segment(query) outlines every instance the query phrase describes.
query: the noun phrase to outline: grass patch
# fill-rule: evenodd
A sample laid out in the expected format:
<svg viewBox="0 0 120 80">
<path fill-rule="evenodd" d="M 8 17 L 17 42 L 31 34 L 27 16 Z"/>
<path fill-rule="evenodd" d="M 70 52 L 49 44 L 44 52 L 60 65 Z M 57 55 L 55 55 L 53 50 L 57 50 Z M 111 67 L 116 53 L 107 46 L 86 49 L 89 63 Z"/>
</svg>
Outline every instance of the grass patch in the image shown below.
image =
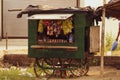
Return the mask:
<svg viewBox="0 0 120 80">
<path fill-rule="evenodd" d="M 29 77 L 31 76 L 24 74 L 26 75 L 20 75 L 21 73 L 20 69 L 11 69 L 5 68 L 1 68 L 0 71 L 0 80 L 35 80 L 35 77 Z"/>
</svg>

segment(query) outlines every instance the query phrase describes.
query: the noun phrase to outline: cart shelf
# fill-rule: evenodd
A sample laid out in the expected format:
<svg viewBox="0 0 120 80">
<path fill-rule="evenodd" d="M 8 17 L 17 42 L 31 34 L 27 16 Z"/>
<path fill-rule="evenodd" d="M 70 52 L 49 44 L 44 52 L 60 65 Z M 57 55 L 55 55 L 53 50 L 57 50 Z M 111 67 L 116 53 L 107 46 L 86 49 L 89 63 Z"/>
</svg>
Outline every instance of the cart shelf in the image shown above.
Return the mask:
<svg viewBox="0 0 120 80">
<path fill-rule="evenodd" d="M 39 45 L 31 45 L 31 48 L 38 49 L 64 49 L 72 51 L 71 50 L 77 51 L 78 47 L 74 46 L 51 46 Z"/>
</svg>

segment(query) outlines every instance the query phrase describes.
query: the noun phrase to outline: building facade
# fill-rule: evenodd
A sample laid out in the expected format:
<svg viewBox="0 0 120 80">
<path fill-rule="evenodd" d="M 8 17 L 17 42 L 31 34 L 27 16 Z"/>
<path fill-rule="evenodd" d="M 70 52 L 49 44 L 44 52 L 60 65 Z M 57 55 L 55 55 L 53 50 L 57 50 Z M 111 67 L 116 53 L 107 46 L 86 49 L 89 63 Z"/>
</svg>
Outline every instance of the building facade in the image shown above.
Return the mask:
<svg viewBox="0 0 120 80">
<path fill-rule="evenodd" d="M 2 37 L 2 32 L 1 34 L 2 30 L 2 28 L 1 21 L 2 20 L 1 16 L 2 18 L 1 13 L 1 0 L 0 1 L 0 41 Z"/>
<path fill-rule="evenodd" d="M 29 5 L 46 5 L 58 8 L 71 7 L 76 7 L 77 0 L 51 0 L 53 1 L 49 0 L 20 0 L 22 1 L 18 0 L 0 0 L 0 19 L 1 17 L 0 22 L 0 38 L 5 38 L 6 34 L 7 33 L 8 33 L 8 37 L 21 38 L 27 37 L 27 20 L 25 19 L 27 16 L 28 15 L 22 17 L 24 18 L 21 19 L 17 19 L 16 16 L 19 12 L 18 11 L 10 12 L 7 10 L 12 9 L 23 9 L 27 7 Z M 84 0 L 80 0 L 80 7 L 83 7 L 84 5 Z M 3 9 L 3 13 L 2 11 Z"/>
</svg>

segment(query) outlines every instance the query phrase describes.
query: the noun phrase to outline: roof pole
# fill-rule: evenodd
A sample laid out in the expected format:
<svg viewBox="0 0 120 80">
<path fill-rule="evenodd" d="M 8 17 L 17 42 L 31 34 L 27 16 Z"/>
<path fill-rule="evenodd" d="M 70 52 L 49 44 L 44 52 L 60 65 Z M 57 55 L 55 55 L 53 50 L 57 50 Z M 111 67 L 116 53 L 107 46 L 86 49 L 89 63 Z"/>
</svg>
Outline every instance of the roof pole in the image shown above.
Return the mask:
<svg viewBox="0 0 120 80">
<path fill-rule="evenodd" d="M 100 72 L 102 77 L 104 73 L 104 44 L 105 32 L 105 8 L 103 7 L 102 16 L 102 24 L 101 37 L 101 66 L 100 64 L 101 71 Z M 105 5 L 106 4 L 106 0 L 103 0 L 103 6 Z"/>
<path fill-rule="evenodd" d="M 80 6 L 80 0 L 76 0 L 76 7 L 79 8 Z"/>
</svg>

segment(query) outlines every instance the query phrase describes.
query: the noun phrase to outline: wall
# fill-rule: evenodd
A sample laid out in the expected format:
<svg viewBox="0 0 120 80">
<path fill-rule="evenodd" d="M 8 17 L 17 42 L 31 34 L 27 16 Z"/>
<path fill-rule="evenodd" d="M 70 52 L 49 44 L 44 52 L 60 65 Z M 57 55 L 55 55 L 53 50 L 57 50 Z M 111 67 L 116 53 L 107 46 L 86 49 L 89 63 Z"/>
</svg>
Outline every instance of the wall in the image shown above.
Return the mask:
<svg viewBox="0 0 120 80">
<path fill-rule="evenodd" d="M 84 0 L 80 0 L 80 7 L 84 7 Z"/>
<path fill-rule="evenodd" d="M 0 1 L 0 41 L 1 39 L 1 0 Z"/>
<path fill-rule="evenodd" d="M 8 37 L 27 37 L 28 32 L 27 23 L 27 15 L 23 15 L 23 17 L 19 19 L 17 18 L 16 17 L 19 12 L 19 11 L 10 12 L 7 10 L 12 9 L 25 9 L 28 5 L 32 4 L 30 5 L 46 5 L 51 6 L 57 8 L 72 7 L 76 6 L 76 1 L 74 0 L 3 0 L 3 34 L 4 38 L 5 36 L 6 31 L 8 33 Z"/>
<path fill-rule="evenodd" d="M 3 0 L 4 4 L 2 5 L 4 5 L 3 12 L 4 16 L 3 14 L 3 21 L 4 19 L 3 24 L 3 35 L 4 37 L 7 31 L 9 37 L 17 37 L 15 36 L 20 37 L 27 37 L 27 23 L 26 16 L 23 16 L 23 18 L 19 19 L 16 18 L 16 15 L 20 12 L 8 12 L 8 9 L 20 8 L 24 9 L 26 7 L 30 4 L 39 5 L 37 4 L 42 5 L 49 5 L 55 7 L 75 7 L 76 5 L 76 0 L 69 0 L 71 1 L 65 0 L 58 0 L 60 1 L 56 0 L 51 0 L 53 1 L 49 0 L 26 0 L 28 1 L 24 0 L 20 0 L 22 1 L 16 0 Z M 80 0 L 80 6 L 83 7 L 84 5 L 84 0 Z M 1 18 L 0 20 L 0 39 L 2 34 L 1 28 L 2 30 L 1 23 Z M 0 13 L 1 11 L 1 0 L 0 1 Z M 0 19 L 1 17 L 1 12 L 0 14 Z M 19 5 L 18 3 L 19 1 Z"/>
</svg>

